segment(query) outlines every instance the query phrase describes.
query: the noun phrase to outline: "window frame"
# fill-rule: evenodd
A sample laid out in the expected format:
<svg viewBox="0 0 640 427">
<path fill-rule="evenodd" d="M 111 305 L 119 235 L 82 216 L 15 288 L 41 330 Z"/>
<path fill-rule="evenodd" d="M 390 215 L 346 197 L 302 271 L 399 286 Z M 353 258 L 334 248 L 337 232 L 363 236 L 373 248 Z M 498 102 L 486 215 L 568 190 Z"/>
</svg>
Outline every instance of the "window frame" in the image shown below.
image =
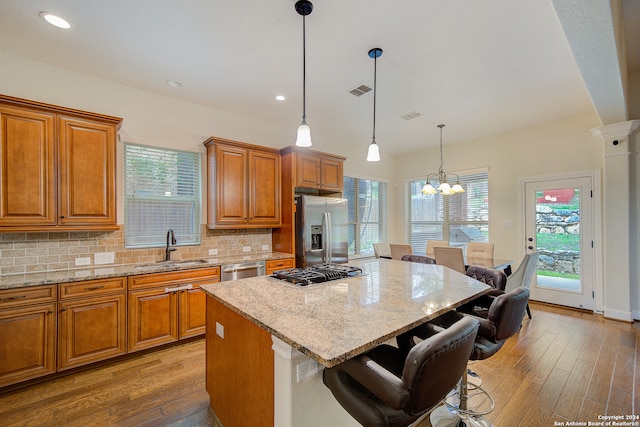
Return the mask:
<svg viewBox="0 0 640 427">
<path fill-rule="evenodd" d="M 412 244 L 413 252 L 417 254 L 426 254 L 426 241 L 431 239 L 446 240 L 453 246 L 457 246 L 465 249 L 468 242 L 462 241 L 451 242 L 452 229 L 457 227 L 472 226 L 478 228 L 484 237 L 474 237 L 473 241 L 485 242 L 489 241 L 489 206 L 490 202 L 489 183 L 489 168 L 475 170 L 470 170 L 457 173 L 465 192 L 446 196 L 440 194 L 432 195 L 425 195 L 413 193 L 412 186 L 419 191 L 426 181 L 426 177 L 417 177 L 406 180 L 407 212 L 407 229 L 406 233 L 408 241 Z M 481 183 L 486 188 L 482 194 L 486 201 L 481 208 L 476 207 L 480 219 L 469 219 L 469 207 L 468 200 L 464 211 L 457 211 L 465 214 L 466 220 L 457 219 L 451 220 L 451 201 L 456 202 L 455 198 L 468 197 L 468 191 L 470 183 Z M 441 211 L 442 219 L 430 220 L 414 220 L 414 207 L 412 203 L 414 195 L 433 200 L 442 206 Z M 429 231 L 425 237 L 418 238 L 414 237 L 414 226 L 432 227 L 435 229 L 440 228 L 439 233 Z M 433 209 L 438 210 L 437 204 Z"/>
<path fill-rule="evenodd" d="M 361 258 L 374 256 L 373 245 L 370 252 L 362 252 L 363 245 L 362 238 L 362 227 L 373 225 L 378 227 L 379 233 L 379 241 L 386 241 L 387 237 L 387 214 L 388 192 L 388 182 L 384 180 L 354 175 L 343 175 L 343 197 L 349 200 L 349 205 L 352 205 L 352 201 L 347 193 L 348 185 L 346 180 L 354 180 L 354 197 L 355 202 L 353 207 L 349 207 L 350 212 L 353 208 L 355 222 L 349 218 L 348 223 L 348 229 L 354 228 L 353 236 L 354 240 L 352 241 L 350 232 L 348 247 L 351 252 L 353 242 L 353 253 L 349 252 L 349 258 Z M 361 207 L 360 198 L 355 196 L 360 194 L 359 190 L 363 181 L 375 183 L 383 189 L 380 194 L 378 204 L 379 210 L 377 214 L 380 221 L 358 221 L 357 210 Z"/>
<path fill-rule="evenodd" d="M 202 152 L 179 149 L 172 147 L 144 144 L 126 141 L 123 145 L 123 200 L 124 222 L 124 243 L 125 249 L 138 249 L 162 247 L 166 247 L 166 235 L 169 229 L 173 229 L 177 242 L 175 246 L 193 246 L 201 244 L 202 203 L 203 203 L 202 176 L 203 167 L 202 162 Z M 130 147 L 136 147 L 140 149 L 166 153 L 177 156 L 181 154 L 192 156 L 189 160 L 193 168 L 187 185 L 193 189 L 187 195 L 183 194 L 179 195 L 178 189 L 170 199 L 166 199 L 167 195 L 153 194 L 132 196 L 128 191 L 128 156 Z M 146 237 L 141 233 L 132 236 L 128 227 L 130 203 L 134 198 L 145 203 L 161 203 L 170 200 L 188 209 L 190 221 L 185 222 L 186 226 L 180 227 L 171 224 L 164 218 L 165 224 L 162 228 L 162 232 L 151 233 Z M 149 243 L 139 243 L 142 238 L 149 238 Z M 178 186 L 178 176 L 174 185 Z M 181 173 L 176 170 L 176 174 Z"/>
</svg>

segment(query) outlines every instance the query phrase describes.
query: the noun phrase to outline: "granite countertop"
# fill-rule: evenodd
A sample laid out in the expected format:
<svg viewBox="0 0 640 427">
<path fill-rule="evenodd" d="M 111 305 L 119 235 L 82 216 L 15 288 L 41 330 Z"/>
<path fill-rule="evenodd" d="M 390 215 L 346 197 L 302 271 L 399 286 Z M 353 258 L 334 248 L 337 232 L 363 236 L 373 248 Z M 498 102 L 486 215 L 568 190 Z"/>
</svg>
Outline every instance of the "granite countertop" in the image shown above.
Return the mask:
<svg viewBox="0 0 640 427">
<path fill-rule="evenodd" d="M 491 287 L 469 277 L 442 266 L 383 259 L 349 261 L 349 265 L 357 266 L 363 269 L 363 276 L 306 286 L 298 286 L 266 276 L 202 285 L 202 289 L 228 307 L 321 364 L 330 367 L 364 352 L 406 331 L 489 291 Z"/>
<path fill-rule="evenodd" d="M 101 279 L 154 273 L 195 269 L 220 266 L 226 264 L 283 259 L 294 257 L 291 253 L 267 252 L 265 253 L 249 253 L 241 255 L 212 257 L 207 259 L 191 260 L 176 260 L 166 263 L 160 262 L 137 265 L 106 265 L 58 270 L 4 275 L 0 277 L 0 290 L 70 282 L 86 280 Z"/>
</svg>

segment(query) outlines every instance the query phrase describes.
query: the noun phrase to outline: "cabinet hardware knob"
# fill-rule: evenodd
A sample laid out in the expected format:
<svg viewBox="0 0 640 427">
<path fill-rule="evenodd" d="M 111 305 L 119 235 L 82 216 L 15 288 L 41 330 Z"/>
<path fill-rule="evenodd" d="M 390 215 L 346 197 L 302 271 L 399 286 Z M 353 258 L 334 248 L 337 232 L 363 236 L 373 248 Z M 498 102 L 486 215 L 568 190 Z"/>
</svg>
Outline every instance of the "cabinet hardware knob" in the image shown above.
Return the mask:
<svg viewBox="0 0 640 427">
<path fill-rule="evenodd" d="M 105 287 L 103 286 L 105 285 L 96 285 L 98 286 L 89 287 L 85 287 L 85 290 L 89 291 L 92 290 L 97 290 Z"/>
<path fill-rule="evenodd" d="M 63 215 L 61 215 L 60 218 L 63 219 L 66 217 Z"/>
<path fill-rule="evenodd" d="M 64 308 L 60 308 L 62 309 L 59 311 L 64 312 L 68 309 Z"/>
<path fill-rule="evenodd" d="M 47 314 L 52 314 L 53 312 L 53 310 L 48 310 Z"/>
</svg>

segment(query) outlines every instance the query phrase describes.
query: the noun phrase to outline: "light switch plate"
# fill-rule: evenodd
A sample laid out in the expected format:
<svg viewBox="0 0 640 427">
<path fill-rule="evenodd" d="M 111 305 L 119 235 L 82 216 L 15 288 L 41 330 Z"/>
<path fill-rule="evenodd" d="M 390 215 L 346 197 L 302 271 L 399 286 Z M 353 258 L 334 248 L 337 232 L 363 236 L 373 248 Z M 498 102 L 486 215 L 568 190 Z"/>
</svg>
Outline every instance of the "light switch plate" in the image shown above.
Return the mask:
<svg viewBox="0 0 640 427">
<path fill-rule="evenodd" d="M 243 252 L 250 252 L 251 250 L 251 246 L 243 246 Z"/>
<path fill-rule="evenodd" d="M 269 245 L 262 245 L 261 248 L 264 251 L 268 251 L 269 249 Z"/>
<path fill-rule="evenodd" d="M 214 256 L 218 255 L 218 249 L 209 249 L 208 253 L 210 256 Z"/>
<path fill-rule="evenodd" d="M 296 365 L 296 371 L 297 375 L 296 382 L 300 382 L 306 379 L 315 375 L 318 371 L 318 362 L 312 359 L 309 359 Z"/>
</svg>

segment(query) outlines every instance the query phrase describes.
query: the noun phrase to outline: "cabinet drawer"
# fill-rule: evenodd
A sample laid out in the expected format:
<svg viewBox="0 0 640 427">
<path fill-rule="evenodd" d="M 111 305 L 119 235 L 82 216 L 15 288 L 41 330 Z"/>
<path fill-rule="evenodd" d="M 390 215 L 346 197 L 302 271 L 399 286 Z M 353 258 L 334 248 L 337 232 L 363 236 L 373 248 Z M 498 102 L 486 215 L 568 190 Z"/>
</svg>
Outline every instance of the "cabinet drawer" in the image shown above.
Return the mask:
<svg viewBox="0 0 640 427">
<path fill-rule="evenodd" d="M 126 289 L 126 277 L 120 277 L 118 278 L 93 280 L 61 284 L 59 286 L 59 297 L 61 300 L 75 297 L 83 297 L 95 295 L 99 295 L 121 291 L 124 292 Z"/>
<path fill-rule="evenodd" d="M 288 258 L 286 259 L 270 260 L 266 262 L 266 274 L 268 275 L 272 273 L 277 270 L 292 268 L 294 267 L 294 258 Z"/>
<path fill-rule="evenodd" d="M 19 288 L 0 290 L 0 308 L 12 307 L 19 305 L 25 305 L 35 303 L 48 302 L 56 300 L 56 285 L 48 285 L 44 286 L 40 286 Z"/>
<path fill-rule="evenodd" d="M 185 283 L 210 279 L 211 280 L 218 281 L 220 277 L 220 267 L 178 271 L 162 273 L 154 273 L 128 277 L 128 285 L 129 289 L 147 288 L 152 287 L 163 286 L 168 283 L 175 285 L 181 283 Z"/>
</svg>

